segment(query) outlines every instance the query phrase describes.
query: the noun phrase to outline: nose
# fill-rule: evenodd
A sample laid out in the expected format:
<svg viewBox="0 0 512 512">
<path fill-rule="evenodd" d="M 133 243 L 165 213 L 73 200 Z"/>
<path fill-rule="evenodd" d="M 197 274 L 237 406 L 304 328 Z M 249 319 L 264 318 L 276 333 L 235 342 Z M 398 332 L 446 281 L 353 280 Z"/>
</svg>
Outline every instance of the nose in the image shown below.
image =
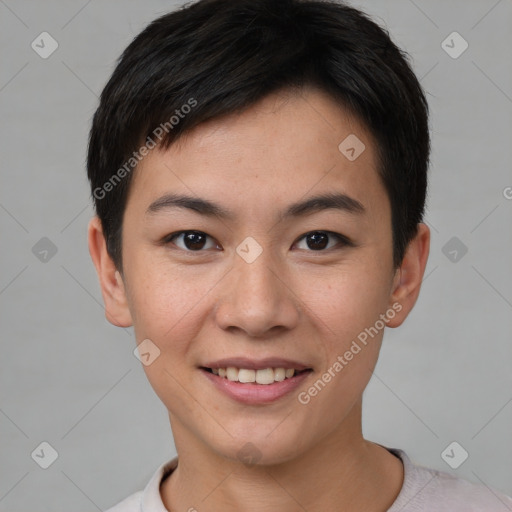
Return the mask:
<svg viewBox="0 0 512 512">
<path fill-rule="evenodd" d="M 223 280 L 215 314 L 217 323 L 222 329 L 234 331 L 239 330 L 244 332 L 248 336 L 256 338 L 263 338 L 273 335 L 282 330 L 293 329 L 300 319 L 300 300 L 287 273 L 281 263 L 277 264 L 272 257 L 270 250 L 264 249 L 252 263 L 237 254 L 235 254 L 233 268 Z"/>
</svg>

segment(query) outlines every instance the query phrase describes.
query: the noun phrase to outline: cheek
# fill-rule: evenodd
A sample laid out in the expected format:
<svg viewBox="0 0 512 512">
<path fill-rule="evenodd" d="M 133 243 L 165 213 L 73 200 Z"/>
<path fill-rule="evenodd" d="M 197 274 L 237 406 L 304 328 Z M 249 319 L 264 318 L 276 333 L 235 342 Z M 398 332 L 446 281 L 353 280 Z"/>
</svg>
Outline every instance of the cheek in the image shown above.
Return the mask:
<svg viewBox="0 0 512 512">
<path fill-rule="evenodd" d="M 384 330 L 380 315 L 387 311 L 387 280 L 376 271 L 358 269 L 354 267 L 344 273 L 340 273 L 322 288 L 315 288 L 316 292 L 310 298 L 310 307 L 321 320 L 318 324 L 324 330 L 317 333 L 323 348 L 322 365 L 318 372 L 317 379 L 301 390 L 299 401 L 310 414 L 311 418 L 324 418 L 322 427 L 326 432 L 336 427 L 346 416 L 360 397 L 369 382 L 377 361 Z"/>
<path fill-rule="evenodd" d="M 200 303 L 205 292 L 201 290 L 197 280 L 187 278 L 180 271 L 171 271 L 164 266 L 155 262 L 150 264 L 146 261 L 132 280 L 132 289 L 137 290 L 131 296 L 131 308 L 134 312 L 134 329 L 137 342 L 148 339 L 156 345 L 158 355 L 151 364 L 142 366 L 149 382 L 157 395 L 168 408 L 172 407 L 192 415 L 197 413 L 192 405 L 189 395 L 185 392 L 188 380 L 187 371 L 189 367 L 190 347 L 198 336 L 199 322 L 197 315 L 200 311 Z"/>
<path fill-rule="evenodd" d="M 178 353 L 185 348 L 187 341 L 194 337 L 194 326 L 198 324 L 194 320 L 194 313 L 209 288 L 207 283 L 199 283 L 197 278 L 192 277 L 188 279 L 185 272 L 171 268 L 160 261 L 154 261 L 154 258 L 146 258 L 141 257 L 140 262 L 132 267 L 133 271 L 130 277 L 130 304 L 136 337 L 138 341 L 149 337 L 162 351 Z"/>
<path fill-rule="evenodd" d="M 379 271 L 377 267 L 367 266 L 362 263 L 333 273 L 327 277 L 322 287 L 317 280 L 315 286 L 308 286 L 309 294 L 307 301 L 315 312 L 322 320 L 328 332 L 337 339 L 346 341 L 355 337 L 364 329 L 371 326 L 387 308 L 389 295 L 389 279 Z"/>
</svg>

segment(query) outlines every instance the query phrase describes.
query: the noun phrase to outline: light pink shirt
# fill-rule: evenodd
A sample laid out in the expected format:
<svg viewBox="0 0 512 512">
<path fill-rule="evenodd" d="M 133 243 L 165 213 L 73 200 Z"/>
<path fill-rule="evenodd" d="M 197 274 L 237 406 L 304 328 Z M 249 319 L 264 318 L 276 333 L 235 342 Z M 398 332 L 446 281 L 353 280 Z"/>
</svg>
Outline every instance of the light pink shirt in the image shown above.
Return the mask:
<svg viewBox="0 0 512 512">
<path fill-rule="evenodd" d="M 512 512 L 512 498 L 507 496 L 493 488 L 479 484 L 475 484 L 447 473 L 413 464 L 404 451 L 399 449 L 385 448 L 402 460 L 404 467 L 404 480 L 402 488 L 394 503 L 386 512 Z M 136 493 L 127 498 L 105 512 L 168 512 L 164 506 L 160 494 L 160 484 L 177 466 L 178 458 L 176 457 L 170 461 L 164 464 L 157 470 L 144 490 Z M 194 510 L 193 506 L 189 509 Z"/>
</svg>

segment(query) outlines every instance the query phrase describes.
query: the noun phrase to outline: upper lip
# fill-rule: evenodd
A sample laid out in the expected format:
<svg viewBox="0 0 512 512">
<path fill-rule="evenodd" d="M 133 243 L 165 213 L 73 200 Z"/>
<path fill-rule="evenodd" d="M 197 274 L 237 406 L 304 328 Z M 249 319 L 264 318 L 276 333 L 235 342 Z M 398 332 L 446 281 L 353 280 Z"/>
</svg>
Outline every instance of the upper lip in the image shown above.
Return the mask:
<svg viewBox="0 0 512 512">
<path fill-rule="evenodd" d="M 293 360 L 273 357 L 261 359 L 249 359 L 245 357 L 231 357 L 208 362 L 200 366 L 213 369 L 233 367 L 247 369 L 252 369 L 256 370 L 270 368 L 278 368 L 302 370 L 309 369 L 312 367 Z"/>
</svg>

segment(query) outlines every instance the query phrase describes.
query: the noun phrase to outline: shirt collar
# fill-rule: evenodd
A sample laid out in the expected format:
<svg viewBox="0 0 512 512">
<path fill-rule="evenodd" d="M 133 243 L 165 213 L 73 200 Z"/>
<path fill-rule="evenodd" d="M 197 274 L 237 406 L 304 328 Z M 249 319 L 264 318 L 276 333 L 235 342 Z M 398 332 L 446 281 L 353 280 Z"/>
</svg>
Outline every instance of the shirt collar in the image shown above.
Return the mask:
<svg viewBox="0 0 512 512">
<path fill-rule="evenodd" d="M 145 488 L 141 500 L 141 512 L 168 512 L 163 503 L 160 492 L 160 486 L 163 480 L 177 467 L 178 461 L 178 456 L 160 466 L 154 474 Z"/>
<path fill-rule="evenodd" d="M 162 500 L 160 492 L 160 487 L 163 480 L 168 477 L 177 466 L 178 462 L 178 456 L 160 466 L 154 474 L 145 488 L 142 495 L 140 512 L 169 512 L 165 507 Z M 404 481 L 400 492 L 392 506 L 387 512 L 394 512 L 402 509 L 402 507 L 414 497 L 413 489 L 411 488 L 413 467 L 412 463 L 404 451 L 399 449 L 382 446 L 387 450 L 401 460 L 404 466 Z"/>
</svg>

